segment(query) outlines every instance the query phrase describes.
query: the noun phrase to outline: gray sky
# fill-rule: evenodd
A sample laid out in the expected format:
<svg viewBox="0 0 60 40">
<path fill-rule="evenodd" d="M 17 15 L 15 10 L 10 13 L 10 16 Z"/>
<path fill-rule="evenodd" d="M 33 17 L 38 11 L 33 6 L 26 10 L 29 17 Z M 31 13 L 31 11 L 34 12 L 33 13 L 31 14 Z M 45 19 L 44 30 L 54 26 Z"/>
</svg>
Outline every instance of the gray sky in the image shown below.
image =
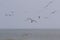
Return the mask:
<svg viewBox="0 0 60 40">
<path fill-rule="evenodd" d="M 53 29 L 51 28 L 60 29 L 60 4 L 59 6 L 60 2 L 59 0 L 0 0 L 0 28 L 39 28 L 43 29 L 46 28 L 51 29 L 49 28 Z M 31 23 L 28 21 L 26 21 L 27 18 L 31 18 L 30 17 L 38 22 L 36 23 Z M 39 16 L 42 18 L 38 19 L 38 17 Z M 13 11 L 13 14 L 10 12 Z M 50 2 L 51 1 L 53 2 Z M 9 16 L 10 15 L 12 16 Z M 46 18 L 47 18 L 47 19 L 46 20 Z"/>
</svg>

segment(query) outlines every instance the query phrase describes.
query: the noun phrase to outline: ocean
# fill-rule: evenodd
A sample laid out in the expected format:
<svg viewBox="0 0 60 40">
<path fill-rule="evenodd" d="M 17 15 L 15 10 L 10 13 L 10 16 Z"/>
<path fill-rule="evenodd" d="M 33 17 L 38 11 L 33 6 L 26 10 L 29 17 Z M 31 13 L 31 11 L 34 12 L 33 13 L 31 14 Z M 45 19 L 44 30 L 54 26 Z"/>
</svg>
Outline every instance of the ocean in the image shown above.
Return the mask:
<svg viewBox="0 0 60 40">
<path fill-rule="evenodd" d="M 0 40 L 60 40 L 60 30 L 52 29 L 0 29 Z"/>
</svg>

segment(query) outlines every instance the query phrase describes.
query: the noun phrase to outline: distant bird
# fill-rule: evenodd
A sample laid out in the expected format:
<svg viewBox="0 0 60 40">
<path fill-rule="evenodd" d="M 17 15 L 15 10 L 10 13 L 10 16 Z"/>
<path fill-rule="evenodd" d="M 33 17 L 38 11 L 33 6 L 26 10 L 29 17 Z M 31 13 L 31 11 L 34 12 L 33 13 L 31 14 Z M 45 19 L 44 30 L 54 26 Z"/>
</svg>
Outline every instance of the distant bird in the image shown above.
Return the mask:
<svg viewBox="0 0 60 40">
<path fill-rule="evenodd" d="M 55 14 L 56 10 L 55 10 L 51 12 L 51 14 Z"/>
<path fill-rule="evenodd" d="M 11 16 L 11 14 L 8 15 Z"/>
<path fill-rule="evenodd" d="M 11 11 L 11 13 L 14 13 L 14 11 Z"/>
<path fill-rule="evenodd" d="M 53 14 L 57 11 L 56 10 L 51 13 Z"/>
<path fill-rule="evenodd" d="M 53 4 L 53 1 L 50 1 L 44 8 L 48 7 L 52 2 Z"/>
<path fill-rule="evenodd" d="M 37 17 L 40 19 L 40 16 Z"/>
<path fill-rule="evenodd" d="M 28 18 L 26 19 L 31 21 L 32 24 L 33 22 L 37 23 L 37 21 L 30 18 Z"/>
<path fill-rule="evenodd" d="M 11 11 L 12 15 L 14 15 L 14 11 Z"/>
</svg>

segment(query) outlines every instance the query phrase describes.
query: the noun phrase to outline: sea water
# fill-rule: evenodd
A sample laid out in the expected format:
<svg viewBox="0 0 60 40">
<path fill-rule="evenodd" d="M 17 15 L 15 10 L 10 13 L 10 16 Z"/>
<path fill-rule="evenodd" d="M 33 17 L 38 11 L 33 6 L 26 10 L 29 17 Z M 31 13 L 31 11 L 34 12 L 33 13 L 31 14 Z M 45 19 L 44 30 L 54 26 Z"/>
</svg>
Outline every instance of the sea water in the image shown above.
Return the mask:
<svg viewBox="0 0 60 40">
<path fill-rule="evenodd" d="M 60 40 L 60 30 L 50 30 L 52 29 L 48 30 L 50 29 L 46 30 L 42 29 L 44 30 L 38 29 L 0 29 L 0 40 Z"/>
</svg>

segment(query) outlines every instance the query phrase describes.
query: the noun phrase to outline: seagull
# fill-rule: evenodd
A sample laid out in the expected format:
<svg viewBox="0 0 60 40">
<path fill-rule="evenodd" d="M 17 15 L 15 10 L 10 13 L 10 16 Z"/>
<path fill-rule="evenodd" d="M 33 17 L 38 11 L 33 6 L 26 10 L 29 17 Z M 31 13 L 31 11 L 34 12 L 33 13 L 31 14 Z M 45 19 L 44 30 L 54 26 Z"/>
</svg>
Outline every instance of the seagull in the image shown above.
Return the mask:
<svg viewBox="0 0 60 40">
<path fill-rule="evenodd" d="M 31 20 L 31 23 L 36 22 L 34 23 L 38 22 L 35 20 Z"/>
<path fill-rule="evenodd" d="M 31 23 L 35 22 L 36 24 L 37 21 L 30 18 L 28 18 L 26 19 L 31 21 Z"/>
<path fill-rule="evenodd" d="M 56 10 L 51 13 L 53 14 L 57 11 Z"/>
<path fill-rule="evenodd" d="M 55 14 L 56 10 L 54 11 L 52 11 L 51 14 Z"/>
<path fill-rule="evenodd" d="M 10 16 L 14 16 L 14 11 L 10 11 L 10 15 L 9 13 Z"/>
<path fill-rule="evenodd" d="M 40 19 L 40 16 L 37 17 Z"/>
<path fill-rule="evenodd" d="M 8 15 L 11 16 L 11 14 Z"/>
<path fill-rule="evenodd" d="M 14 11 L 11 11 L 11 13 L 14 13 Z"/>
<path fill-rule="evenodd" d="M 51 1 L 43 8 L 47 8 L 52 2 L 53 4 L 53 1 Z"/>
</svg>

